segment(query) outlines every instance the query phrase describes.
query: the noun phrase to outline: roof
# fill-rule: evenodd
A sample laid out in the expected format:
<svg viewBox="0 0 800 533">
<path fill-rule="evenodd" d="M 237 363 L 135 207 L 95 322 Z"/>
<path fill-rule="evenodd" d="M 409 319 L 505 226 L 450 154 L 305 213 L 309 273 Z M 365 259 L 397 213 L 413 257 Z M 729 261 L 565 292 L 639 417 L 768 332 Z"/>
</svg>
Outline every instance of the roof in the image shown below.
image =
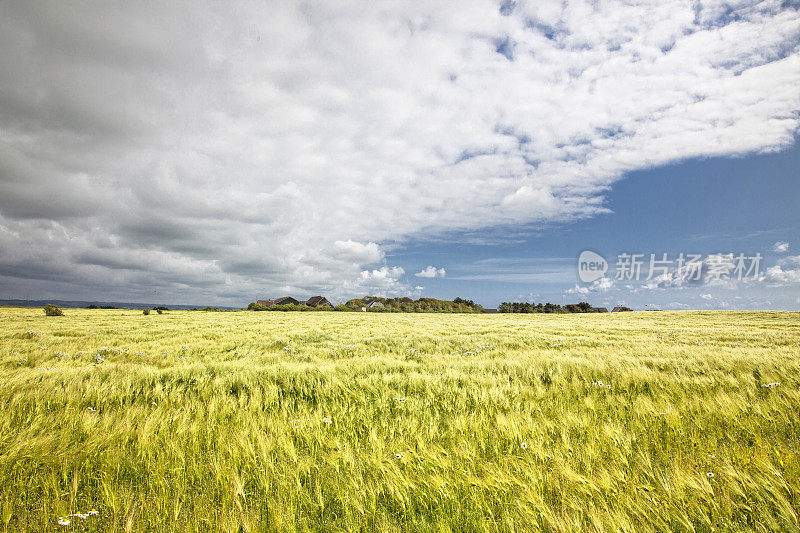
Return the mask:
<svg viewBox="0 0 800 533">
<path fill-rule="evenodd" d="M 294 304 L 296 305 L 300 303 L 300 302 L 292 297 L 288 296 L 284 296 L 276 299 L 258 300 L 256 303 L 259 305 L 267 306 L 278 305 Z"/>
<path fill-rule="evenodd" d="M 325 297 L 321 296 L 314 296 L 310 298 L 305 302 L 300 302 L 312 307 L 316 307 L 320 305 L 331 305 L 329 301 Z"/>
</svg>

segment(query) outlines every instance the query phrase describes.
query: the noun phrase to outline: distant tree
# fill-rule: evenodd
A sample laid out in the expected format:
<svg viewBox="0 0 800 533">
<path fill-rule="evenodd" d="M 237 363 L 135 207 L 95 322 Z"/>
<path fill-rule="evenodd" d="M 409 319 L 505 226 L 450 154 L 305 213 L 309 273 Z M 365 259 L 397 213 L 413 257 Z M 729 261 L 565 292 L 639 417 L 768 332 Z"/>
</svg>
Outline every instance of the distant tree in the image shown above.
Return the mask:
<svg viewBox="0 0 800 533">
<path fill-rule="evenodd" d="M 358 298 L 354 298 L 356 299 L 351 299 L 347 301 L 344 305 L 351 309 L 356 310 L 366 306 L 364 299 Z M 369 297 L 364 297 L 367 298 Z"/>
<path fill-rule="evenodd" d="M 151 309 L 147 308 L 143 310 L 143 315 L 148 315 L 150 314 L 150 310 Z"/>
<path fill-rule="evenodd" d="M 43 309 L 47 316 L 63 316 L 63 312 L 61 308 L 55 305 L 51 304 L 46 304 Z"/>
</svg>

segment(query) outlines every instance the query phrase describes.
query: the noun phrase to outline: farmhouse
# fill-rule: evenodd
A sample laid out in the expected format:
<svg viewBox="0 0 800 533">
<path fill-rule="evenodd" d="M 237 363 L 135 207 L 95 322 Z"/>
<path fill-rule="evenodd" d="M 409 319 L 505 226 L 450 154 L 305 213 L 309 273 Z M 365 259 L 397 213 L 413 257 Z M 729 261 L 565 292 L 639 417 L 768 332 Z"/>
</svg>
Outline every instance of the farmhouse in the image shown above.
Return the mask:
<svg viewBox="0 0 800 533">
<path fill-rule="evenodd" d="M 305 305 L 316 308 L 328 306 L 333 307 L 331 303 L 323 296 L 314 296 L 305 301 L 298 300 L 290 296 L 286 296 L 276 299 L 257 300 L 257 305 L 268 306 L 266 307 L 277 305 Z"/>
<path fill-rule="evenodd" d="M 612 312 L 627 312 L 632 311 L 632 309 L 624 306 L 617 306 L 612 309 Z"/>
<path fill-rule="evenodd" d="M 310 298 L 305 302 L 300 302 L 308 306 L 317 308 L 320 307 L 334 307 L 325 297 L 319 296 L 314 296 Z"/>
<path fill-rule="evenodd" d="M 285 296 L 280 298 L 275 299 L 257 300 L 256 304 L 264 306 L 283 305 L 299 305 L 299 301 L 289 296 Z"/>
<path fill-rule="evenodd" d="M 376 299 L 365 299 L 363 300 L 364 304 L 364 308 L 385 308 L 385 305 L 380 301 Z"/>
</svg>

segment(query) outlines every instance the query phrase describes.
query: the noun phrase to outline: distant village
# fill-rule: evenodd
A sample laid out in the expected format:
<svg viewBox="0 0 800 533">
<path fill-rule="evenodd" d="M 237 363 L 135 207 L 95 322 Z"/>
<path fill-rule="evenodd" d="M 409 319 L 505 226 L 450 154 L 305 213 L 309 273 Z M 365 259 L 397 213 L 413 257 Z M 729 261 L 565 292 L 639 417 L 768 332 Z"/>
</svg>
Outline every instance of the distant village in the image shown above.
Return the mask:
<svg viewBox="0 0 800 533">
<path fill-rule="evenodd" d="M 297 299 L 291 296 L 284 296 L 279 298 L 258 300 L 249 304 L 247 310 L 258 311 L 320 311 L 407 312 L 478 313 L 606 313 L 610 311 L 605 307 L 595 307 L 586 302 L 562 305 L 547 303 L 511 302 L 503 302 L 496 308 L 485 308 L 471 300 L 467 300 L 459 297 L 451 301 L 432 298 L 420 298 L 415 300 L 408 297 L 390 298 L 371 296 L 357 298 L 335 305 L 323 296 L 314 296 L 306 300 Z M 621 312 L 632 311 L 632 309 L 624 306 L 616 306 L 610 312 Z"/>
</svg>

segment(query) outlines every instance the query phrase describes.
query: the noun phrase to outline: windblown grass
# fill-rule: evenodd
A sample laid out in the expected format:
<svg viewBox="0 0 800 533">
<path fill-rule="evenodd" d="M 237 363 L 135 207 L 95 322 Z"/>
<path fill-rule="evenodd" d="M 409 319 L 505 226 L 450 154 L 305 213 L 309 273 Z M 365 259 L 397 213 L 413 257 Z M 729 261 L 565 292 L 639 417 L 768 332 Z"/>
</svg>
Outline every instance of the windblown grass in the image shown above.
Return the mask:
<svg viewBox="0 0 800 533">
<path fill-rule="evenodd" d="M 476 315 L 317 313 L 218 313 L 176 312 L 145 316 L 140 311 L 66 310 L 63 317 L 46 317 L 40 310 L 3 308 L 0 314 L 0 528 L 10 531 L 720 531 L 797 531 L 800 499 L 800 316 L 796 313 L 626 313 L 602 315 Z M 66 518 L 95 508 L 99 515 Z"/>
</svg>

